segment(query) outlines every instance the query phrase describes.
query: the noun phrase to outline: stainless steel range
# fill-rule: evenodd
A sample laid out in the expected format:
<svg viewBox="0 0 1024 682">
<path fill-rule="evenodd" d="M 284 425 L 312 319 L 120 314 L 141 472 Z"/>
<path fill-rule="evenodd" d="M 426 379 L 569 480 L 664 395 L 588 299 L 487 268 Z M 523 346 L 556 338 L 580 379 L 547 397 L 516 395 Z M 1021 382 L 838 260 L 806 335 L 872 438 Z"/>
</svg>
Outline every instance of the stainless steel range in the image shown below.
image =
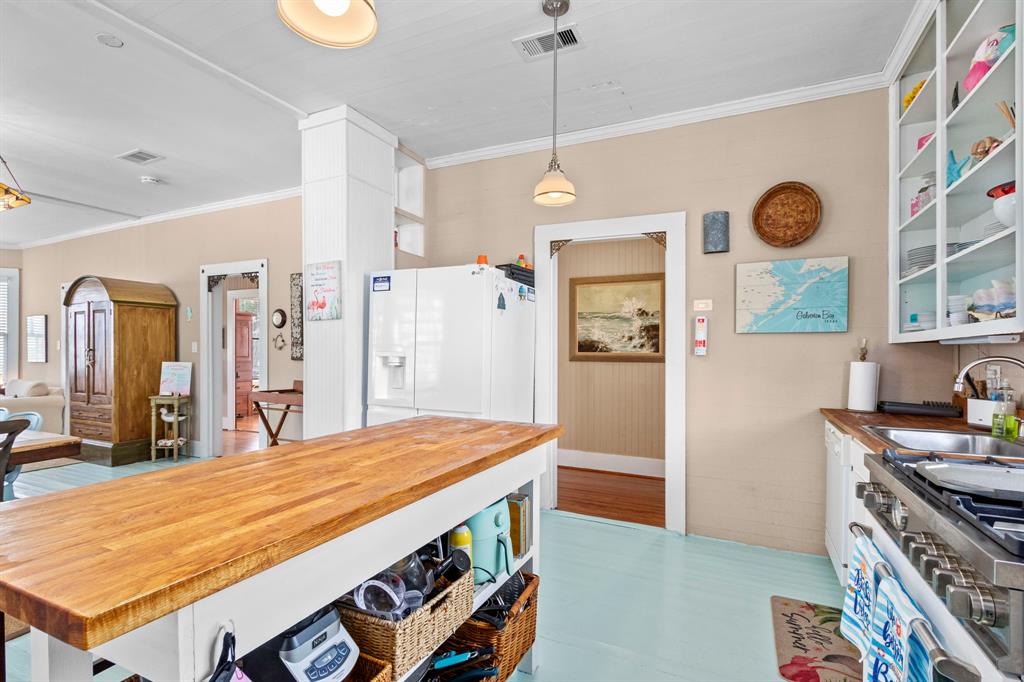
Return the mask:
<svg viewBox="0 0 1024 682">
<path fill-rule="evenodd" d="M 1017 464 L 991 458 L 940 457 L 933 454 L 888 450 L 882 455 L 865 455 L 865 463 L 870 473 L 870 483 L 858 483 L 857 496 L 931 588 L 999 670 L 1015 675 L 1024 674 L 1024 460 Z"/>
</svg>

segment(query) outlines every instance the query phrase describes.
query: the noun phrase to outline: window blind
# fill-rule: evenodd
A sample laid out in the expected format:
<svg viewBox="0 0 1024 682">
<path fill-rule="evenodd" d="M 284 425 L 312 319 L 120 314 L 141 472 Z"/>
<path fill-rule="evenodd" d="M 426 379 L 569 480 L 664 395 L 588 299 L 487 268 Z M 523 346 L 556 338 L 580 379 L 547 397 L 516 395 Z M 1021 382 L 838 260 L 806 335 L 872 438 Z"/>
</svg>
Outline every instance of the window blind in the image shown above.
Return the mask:
<svg viewBox="0 0 1024 682">
<path fill-rule="evenodd" d="M 9 295 L 10 287 L 8 278 L 0 278 L 0 384 L 7 384 L 8 344 L 8 326 Z"/>
</svg>

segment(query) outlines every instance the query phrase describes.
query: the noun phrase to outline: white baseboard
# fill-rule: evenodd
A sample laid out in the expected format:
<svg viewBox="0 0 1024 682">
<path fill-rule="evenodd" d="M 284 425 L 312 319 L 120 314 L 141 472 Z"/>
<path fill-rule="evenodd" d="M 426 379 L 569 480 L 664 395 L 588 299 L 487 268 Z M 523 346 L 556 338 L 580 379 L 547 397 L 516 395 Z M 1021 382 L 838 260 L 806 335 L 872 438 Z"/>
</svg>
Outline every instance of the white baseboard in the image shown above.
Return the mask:
<svg viewBox="0 0 1024 682">
<path fill-rule="evenodd" d="M 558 448 L 558 465 L 563 466 L 654 477 L 665 478 L 665 471 L 664 460 L 651 458 L 628 456 L 563 449 Z"/>
<path fill-rule="evenodd" d="M 235 430 L 236 425 L 235 423 L 235 419 L 230 417 L 222 417 L 222 430 Z"/>
</svg>

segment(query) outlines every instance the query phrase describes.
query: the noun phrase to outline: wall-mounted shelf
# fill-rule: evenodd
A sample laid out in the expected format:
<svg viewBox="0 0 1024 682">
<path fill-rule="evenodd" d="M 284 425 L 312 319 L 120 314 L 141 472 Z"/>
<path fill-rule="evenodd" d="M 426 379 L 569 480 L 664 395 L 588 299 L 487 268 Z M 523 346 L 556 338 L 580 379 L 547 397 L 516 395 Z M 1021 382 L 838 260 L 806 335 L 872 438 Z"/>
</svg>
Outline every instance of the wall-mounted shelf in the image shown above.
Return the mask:
<svg viewBox="0 0 1024 682">
<path fill-rule="evenodd" d="M 978 46 L 988 36 L 1010 23 L 1024 25 L 1024 0 L 936 0 L 934 14 L 916 38 L 915 47 L 890 85 L 889 116 L 890 151 L 889 324 L 891 342 L 944 341 L 1024 332 L 1024 320 L 1016 318 L 990 320 L 952 327 L 945 314 L 947 295 L 972 295 L 993 286 L 992 280 L 1014 280 L 1017 302 L 1024 294 L 1024 251 L 1019 233 L 1024 225 L 1024 202 L 1017 201 L 1014 228 L 1000 228 L 995 220 L 987 190 L 1003 182 L 1020 180 L 1024 172 L 1022 116 L 1018 114 L 1015 127 L 1002 116 L 996 102 L 1024 102 L 1024 50 L 1011 43 L 969 93 L 962 86 Z M 946 188 L 948 152 L 960 161 L 969 156 L 973 143 L 990 136 L 1003 140 L 999 146 Z M 924 184 L 914 180 L 933 173 L 938 183 L 938 197 L 911 218 L 908 209 Z M 939 262 L 902 277 L 904 265 L 934 246 Z M 935 329 L 905 331 L 913 314 L 936 314 Z M 927 82 L 905 113 L 902 106 L 903 96 L 924 77 Z M 919 138 L 933 132 L 934 136 L 920 149 L 916 149 Z M 961 98 L 955 110 L 952 105 L 954 86 Z M 949 255 L 948 244 L 964 250 Z"/>
<path fill-rule="evenodd" d="M 424 218 L 425 210 L 425 191 L 426 167 L 423 159 L 407 148 L 400 145 L 395 154 L 395 247 L 399 251 L 419 257 L 425 257 L 426 222 Z"/>
</svg>

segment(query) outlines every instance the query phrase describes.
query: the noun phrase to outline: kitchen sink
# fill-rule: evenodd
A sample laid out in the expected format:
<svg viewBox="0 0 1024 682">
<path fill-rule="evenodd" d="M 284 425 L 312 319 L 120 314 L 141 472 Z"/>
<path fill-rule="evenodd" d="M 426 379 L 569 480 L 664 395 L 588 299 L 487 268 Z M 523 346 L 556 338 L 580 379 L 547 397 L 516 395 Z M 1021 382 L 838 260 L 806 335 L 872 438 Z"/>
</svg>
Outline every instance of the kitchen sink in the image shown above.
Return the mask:
<svg viewBox="0 0 1024 682">
<path fill-rule="evenodd" d="M 990 456 L 1024 458 L 1024 443 L 1007 441 L 986 434 L 954 431 L 872 426 L 867 426 L 866 429 L 895 447 L 913 450 L 985 455 Z"/>
</svg>

